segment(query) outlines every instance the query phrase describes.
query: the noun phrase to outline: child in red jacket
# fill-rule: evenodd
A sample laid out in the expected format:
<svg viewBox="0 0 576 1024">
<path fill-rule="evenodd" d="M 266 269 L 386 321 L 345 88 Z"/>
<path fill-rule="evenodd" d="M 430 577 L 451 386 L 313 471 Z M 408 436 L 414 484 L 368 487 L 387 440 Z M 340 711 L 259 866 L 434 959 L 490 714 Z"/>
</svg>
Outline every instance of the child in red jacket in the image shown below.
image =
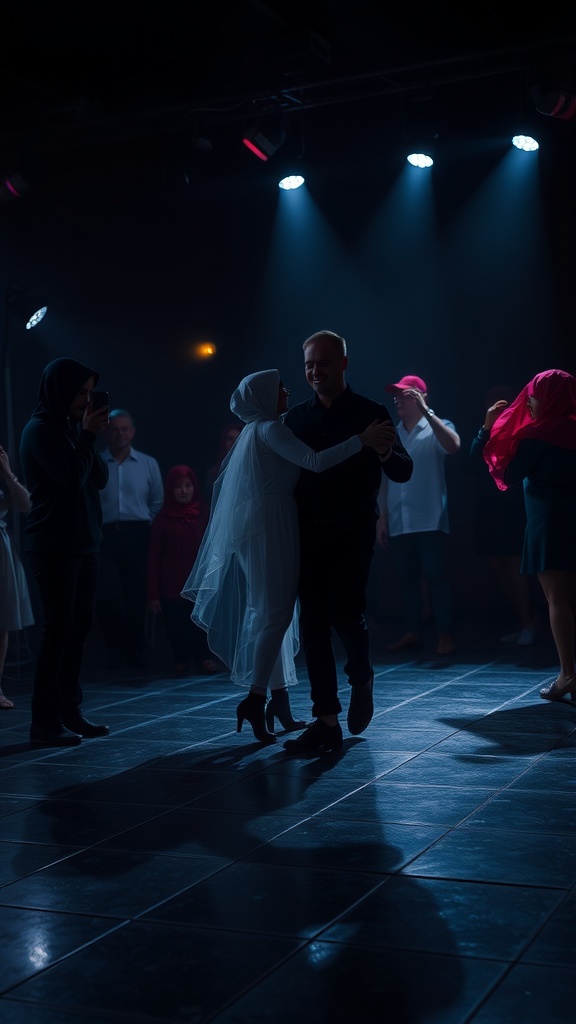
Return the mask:
<svg viewBox="0 0 576 1024">
<path fill-rule="evenodd" d="M 196 473 L 187 465 L 172 466 L 166 476 L 164 490 L 164 504 L 151 525 L 148 567 L 148 608 L 155 614 L 160 614 L 173 652 L 174 672 L 179 675 L 187 674 L 190 656 L 196 663 L 196 667 L 206 674 L 213 674 L 223 670 L 223 666 L 211 653 L 207 645 L 205 632 L 192 622 L 190 602 L 179 596 L 195 560 L 208 520 L 208 506 L 201 494 Z"/>
</svg>

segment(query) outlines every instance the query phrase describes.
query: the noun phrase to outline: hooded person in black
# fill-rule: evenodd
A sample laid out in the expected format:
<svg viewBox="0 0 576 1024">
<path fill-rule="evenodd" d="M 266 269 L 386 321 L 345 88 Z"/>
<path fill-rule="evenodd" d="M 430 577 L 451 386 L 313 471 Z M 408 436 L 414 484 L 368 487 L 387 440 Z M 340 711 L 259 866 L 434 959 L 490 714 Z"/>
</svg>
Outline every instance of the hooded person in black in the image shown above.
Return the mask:
<svg viewBox="0 0 576 1024">
<path fill-rule="evenodd" d="M 91 394 L 99 379 L 97 372 L 72 358 L 57 358 L 44 368 L 39 389 L 39 402 L 22 433 L 20 451 L 23 474 L 30 494 L 31 508 L 24 530 L 24 548 L 39 590 L 43 611 L 43 628 L 34 674 L 30 735 L 31 743 L 52 746 L 67 746 L 79 744 L 82 738 L 108 735 L 108 727 L 91 723 L 81 714 L 82 692 L 79 682 L 86 640 L 92 623 L 102 519 L 99 491 L 105 486 L 108 478 L 107 467 L 95 448 L 97 435 L 103 431 L 108 421 L 108 408 L 93 409 Z"/>
</svg>

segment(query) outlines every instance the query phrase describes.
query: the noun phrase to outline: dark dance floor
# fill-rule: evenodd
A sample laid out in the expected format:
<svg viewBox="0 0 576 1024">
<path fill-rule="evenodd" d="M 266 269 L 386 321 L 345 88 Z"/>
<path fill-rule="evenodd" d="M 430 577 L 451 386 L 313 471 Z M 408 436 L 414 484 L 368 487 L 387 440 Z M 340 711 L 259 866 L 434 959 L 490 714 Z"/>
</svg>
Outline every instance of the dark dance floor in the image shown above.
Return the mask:
<svg viewBox="0 0 576 1024">
<path fill-rule="evenodd" d="M 472 621 L 460 625 L 458 654 L 441 660 L 425 649 L 417 658 L 386 655 L 391 629 L 373 633 L 377 711 L 370 727 L 360 738 L 346 735 L 343 751 L 304 759 L 286 757 L 281 743 L 262 749 L 247 730 L 235 733 L 235 707 L 241 695 L 225 675 L 174 680 L 162 664 L 142 675 L 108 675 L 88 659 L 84 709 L 90 718 L 110 724 L 111 735 L 66 751 L 28 747 L 30 672 L 5 687 L 17 706 L 0 714 L 0 1019 L 3 1024 L 111 1024 L 116 1021 L 239 1024 L 383 1021 L 401 1024 L 511 1024 L 574 1023 L 576 1010 L 576 708 L 542 701 L 538 689 L 556 675 L 556 657 L 546 628 L 532 648 L 502 647 L 496 629 Z M 293 707 L 305 718 L 310 708 L 304 673 L 292 694 Z M 347 709 L 349 687 L 342 681 L 342 697 Z"/>
</svg>

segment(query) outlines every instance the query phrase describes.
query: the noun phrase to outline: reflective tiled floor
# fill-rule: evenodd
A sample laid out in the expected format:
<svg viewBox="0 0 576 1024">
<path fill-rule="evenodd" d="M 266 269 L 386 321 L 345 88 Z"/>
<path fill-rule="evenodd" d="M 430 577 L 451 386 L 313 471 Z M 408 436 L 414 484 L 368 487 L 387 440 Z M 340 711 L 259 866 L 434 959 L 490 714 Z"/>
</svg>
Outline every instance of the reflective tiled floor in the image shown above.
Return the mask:
<svg viewBox="0 0 576 1024">
<path fill-rule="evenodd" d="M 14 711 L 0 713 L 0 1018 L 4 1024 L 111 1024 L 116 1021 L 242 1024 L 382 1021 L 403 1024 L 511 1024 L 573 1023 L 576 1003 L 576 708 L 542 701 L 538 689 L 555 675 L 556 659 L 547 634 L 531 648 L 502 647 L 490 631 L 471 622 L 462 627 L 456 655 L 437 659 L 431 646 L 417 657 L 385 654 L 385 636 L 373 634 L 377 710 L 372 724 L 361 737 L 346 736 L 342 752 L 290 759 L 279 743 L 263 749 L 246 729 L 237 736 L 234 710 L 241 694 L 225 676 L 173 679 L 160 667 L 139 676 L 106 673 L 87 666 L 84 710 L 92 720 L 108 722 L 112 735 L 68 750 L 31 749 L 28 744 L 30 673 L 5 688 L 17 702 Z M 302 718 L 310 711 L 304 670 L 291 702 Z M 349 689 L 342 676 L 342 698 L 346 709 Z"/>
</svg>

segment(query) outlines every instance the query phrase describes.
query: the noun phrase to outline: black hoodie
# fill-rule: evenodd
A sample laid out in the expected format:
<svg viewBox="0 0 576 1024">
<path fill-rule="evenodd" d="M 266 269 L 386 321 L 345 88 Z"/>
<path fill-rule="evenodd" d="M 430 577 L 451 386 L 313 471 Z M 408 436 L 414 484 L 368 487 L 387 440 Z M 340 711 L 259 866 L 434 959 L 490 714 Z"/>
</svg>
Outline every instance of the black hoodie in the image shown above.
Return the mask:
<svg viewBox="0 0 576 1024">
<path fill-rule="evenodd" d="M 24 531 L 24 548 L 29 551 L 44 551 L 53 549 L 81 554 L 97 551 L 102 539 L 102 516 L 99 492 L 107 483 L 108 471 L 103 459 L 95 450 L 96 434 L 83 429 L 68 418 L 71 405 L 81 387 L 91 377 L 98 383 L 99 373 L 73 359 L 64 357 L 53 360 L 44 368 L 40 383 L 38 404 L 22 433 L 20 445 L 20 455 L 24 478 L 31 497 L 31 510 L 26 519 Z"/>
</svg>

